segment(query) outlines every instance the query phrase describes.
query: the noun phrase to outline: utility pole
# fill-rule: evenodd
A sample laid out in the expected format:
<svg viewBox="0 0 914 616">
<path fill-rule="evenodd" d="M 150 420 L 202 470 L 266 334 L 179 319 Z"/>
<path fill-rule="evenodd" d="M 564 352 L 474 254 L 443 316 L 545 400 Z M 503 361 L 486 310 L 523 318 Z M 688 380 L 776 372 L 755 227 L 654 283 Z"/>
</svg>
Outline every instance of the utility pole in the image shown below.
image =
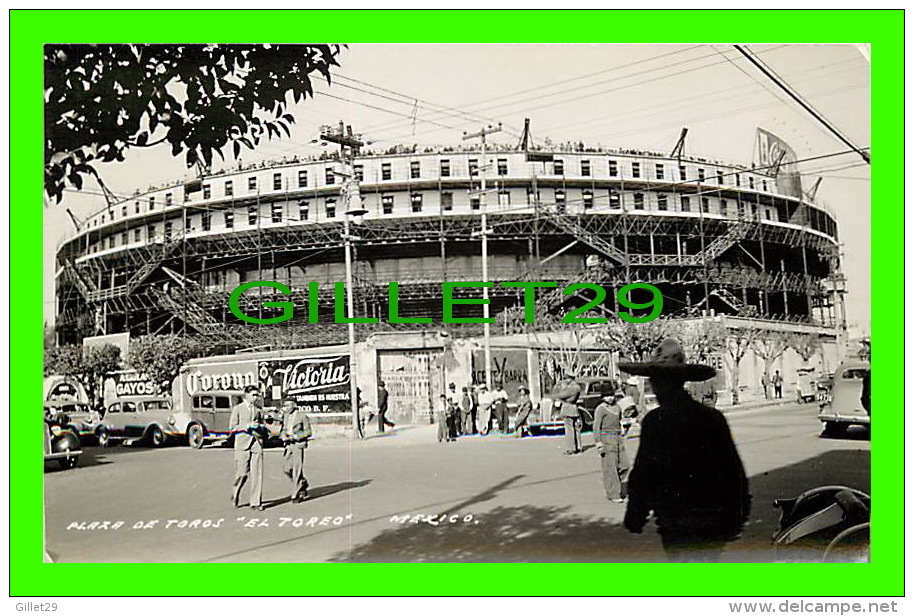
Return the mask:
<svg viewBox="0 0 914 616">
<path fill-rule="evenodd" d="M 357 220 L 366 213 L 361 207 L 361 202 L 358 183 L 354 176 L 353 161 L 363 143 L 357 136 L 353 135 L 352 128 L 340 121 L 338 131 L 332 131 L 330 126 L 322 126 L 320 132 L 320 140 L 340 144 L 340 158 L 343 168 L 343 186 L 341 190 L 346 206 L 343 222 L 343 233 L 346 275 L 345 286 L 346 286 L 350 384 L 350 403 L 352 414 L 353 439 L 359 439 L 364 437 L 361 429 L 360 412 L 358 407 L 357 366 L 355 354 L 354 305 L 354 293 L 352 259 L 352 236 L 350 232 L 350 216 Z"/>
<path fill-rule="evenodd" d="M 486 199 L 486 170 L 488 164 L 486 158 L 486 135 L 501 131 L 502 127 L 500 122 L 497 127 L 489 125 L 478 132 L 470 134 L 464 133 L 463 140 L 481 138 L 481 164 L 479 168 L 480 178 L 480 203 L 481 219 L 482 271 L 483 283 L 488 282 L 487 210 Z M 487 389 L 492 390 L 491 375 L 491 354 L 489 313 L 490 315 L 488 287 L 483 287 L 483 293 L 484 341 L 485 375 Z"/>
</svg>

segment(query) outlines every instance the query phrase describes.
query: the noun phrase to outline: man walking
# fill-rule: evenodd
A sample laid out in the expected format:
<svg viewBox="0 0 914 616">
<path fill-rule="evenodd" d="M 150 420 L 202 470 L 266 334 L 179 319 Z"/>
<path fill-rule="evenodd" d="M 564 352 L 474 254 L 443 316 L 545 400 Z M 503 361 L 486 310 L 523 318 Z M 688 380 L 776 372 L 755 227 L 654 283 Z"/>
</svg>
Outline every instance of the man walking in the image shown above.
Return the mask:
<svg viewBox="0 0 914 616">
<path fill-rule="evenodd" d="M 251 477 L 250 507 L 263 511 L 262 498 L 263 474 L 263 451 L 262 442 L 265 429 L 262 419 L 260 393 L 257 387 L 250 385 L 244 388 L 244 400 L 232 409 L 229 423 L 231 432 L 234 436 L 234 449 L 235 475 L 233 485 L 232 502 L 235 507 L 240 507 L 240 493 L 249 476 Z"/>
<path fill-rule="evenodd" d="M 379 381 L 378 386 L 377 400 L 378 410 L 378 432 L 384 433 L 386 425 L 393 428 L 396 424 L 385 417 L 388 410 L 388 402 L 389 394 L 383 381 Z"/>
<path fill-rule="evenodd" d="M 771 380 L 774 392 L 774 398 L 782 398 L 782 389 L 783 377 L 780 375 L 779 370 L 776 370 L 774 375 Z"/>
<path fill-rule="evenodd" d="M 619 503 L 624 501 L 626 494 L 625 480 L 629 466 L 627 457 L 624 447 L 621 422 L 622 411 L 616 402 L 622 397 L 622 393 L 604 393 L 602 402 L 595 409 L 593 429 L 594 440 L 601 457 L 601 466 L 606 499 Z"/>
<path fill-rule="evenodd" d="M 553 392 L 553 396 L 560 406 L 560 412 L 563 419 L 565 431 L 565 455 L 571 455 L 579 453 L 582 449 L 581 442 L 581 419 L 577 404 L 581 391 L 580 387 L 571 375 L 566 375 Z"/>
<path fill-rule="evenodd" d="M 291 400 L 285 400 L 282 405 L 283 414 L 281 438 L 284 444 L 283 458 L 285 474 L 291 479 L 291 502 L 296 503 L 303 502 L 307 494 L 308 483 L 304 473 L 305 454 L 312 431 L 310 421 L 305 413 L 297 409 L 295 402 Z"/>
<path fill-rule="evenodd" d="M 620 363 L 619 368 L 627 373 L 647 376 L 660 406 L 645 415 L 642 421 L 639 449 L 629 479 L 629 501 L 624 521 L 626 528 L 635 534 L 641 532 L 649 514 L 653 511 L 664 549 L 670 561 L 712 562 L 718 560 L 725 544 L 738 536 L 748 516 L 751 497 L 744 469 L 723 414 L 694 400 L 683 388 L 686 381 L 703 381 L 713 377 L 717 371 L 707 365 L 687 364 L 680 345 L 675 339 L 665 339 L 647 363 Z"/>
</svg>

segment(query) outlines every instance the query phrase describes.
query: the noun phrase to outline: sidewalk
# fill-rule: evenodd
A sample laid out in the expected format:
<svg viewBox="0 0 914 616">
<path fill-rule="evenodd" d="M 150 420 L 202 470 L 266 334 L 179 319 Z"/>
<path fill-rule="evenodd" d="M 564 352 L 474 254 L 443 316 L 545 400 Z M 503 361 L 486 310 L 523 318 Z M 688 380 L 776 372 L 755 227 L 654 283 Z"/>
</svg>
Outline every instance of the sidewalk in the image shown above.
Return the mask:
<svg viewBox="0 0 914 616">
<path fill-rule="evenodd" d="M 795 400 L 783 398 L 781 399 L 772 399 L 752 400 L 735 405 L 731 403 L 718 403 L 716 408 L 725 414 L 740 411 L 744 411 L 757 410 L 772 407 L 778 407 L 797 402 Z"/>
</svg>

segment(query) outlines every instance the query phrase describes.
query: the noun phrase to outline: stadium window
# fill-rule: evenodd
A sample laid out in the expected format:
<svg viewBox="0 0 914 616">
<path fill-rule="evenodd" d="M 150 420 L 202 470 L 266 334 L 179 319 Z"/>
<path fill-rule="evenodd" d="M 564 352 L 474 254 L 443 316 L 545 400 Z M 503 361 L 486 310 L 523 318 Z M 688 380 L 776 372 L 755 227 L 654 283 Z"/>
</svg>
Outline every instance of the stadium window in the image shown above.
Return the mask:
<svg viewBox="0 0 914 616">
<path fill-rule="evenodd" d="M 364 181 L 364 166 L 360 164 L 353 166 L 353 173 L 355 181 Z"/>
<path fill-rule="evenodd" d="M 204 231 L 210 231 L 212 226 L 212 212 L 208 211 L 204 211 L 201 216 L 201 229 Z"/>
<path fill-rule="evenodd" d="M 282 177 L 281 173 L 274 173 L 273 178 L 273 190 L 282 190 Z"/>
<path fill-rule="evenodd" d="M 283 220 L 283 203 L 273 203 L 271 209 L 271 221 L 274 223 L 281 223 Z"/>
<path fill-rule="evenodd" d="M 527 187 L 526 192 L 526 201 L 527 205 L 535 205 L 538 198 L 537 190 L 536 192 L 532 187 Z"/>
<path fill-rule="evenodd" d="M 150 195 L 149 200 L 149 208 L 150 210 L 154 209 L 155 205 L 155 197 Z M 206 198 L 206 194 L 204 191 L 204 198 Z M 104 222 L 104 221 L 105 220 L 101 221 Z"/>
<path fill-rule="evenodd" d="M 330 218 L 335 218 L 336 214 L 336 199 L 325 199 L 325 217 L 329 219 Z"/>
<path fill-rule="evenodd" d="M 422 193 L 412 193 L 410 197 L 411 205 L 411 209 L 413 213 L 417 213 L 422 211 Z"/>
<path fill-rule="evenodd" d="M 450 177 L 450 162 L 447 158 L 440 161 L 440 177 Z"/>
<path fill-rule="evenodd" d="M 383 215 L 389 215 L 393 213 L 394 203 L 394 195 L 383 195 L 381 198 L 382 210 Z"/>
<path fill-rule="evenodd" d="M 298 188 L 308 187 L 308 170 L 299 170 L 298 175 Z"/>
<path fill-rule="evenodd" d="M 663 211 L 667 211 L 668 209 L 667 194 L 658 194 L 657 198 L 658 202 L 658 210 Z"/>
<path fill-rule="evenodd" d="M 441 203 L 443 211 L 452 211 L 453 207 L 453 193 L 449 192 L 442 192 L 441 195 Z"/>
<path fill-rule="evenodd" d="M 771 213 L 771 211 L 770 210 L 766 208 L 765 211 L 765 216 L 766 220 L 772 220 Z"/>
<path fill-rule="evenodd" d="M 234 228 L 234 213 L 231 209 L 224 212 L 224 225 L 226 229 L 230 229 Z"/>
<path fill-rule="evenodd" d="M 508 163 L 507 159 L 497 159 L 497 174 L 500 176 L 504 176 L 508 175 Z"/>
<path fill-rule="evenodd" d="M 618 177 L 618 166 L 617 161 L 613 160 L 609 160 L 609 177 Z"/>
<path fill-rule="evenodd" d="M 737 216 L 742 219 L 745 215 L 745 207 L 742 201 L 738 200 L 737 201 Z"/>
<path fill-rule="evenodd" d="M 510 206 L 510 190 L 503 189 L 498 192 L 498 201 L 500 207 L 506 207 Z"/>
<path fill-rule="evenodd" d="M 585 210 L 592 209 L 594 204 L 594 200 L 593 191 L 589 189 L 585 189 L 583 192 L 583 206 Z"/>
<path fill-rule="evenodd" d="M 410 179 L 420 179 L 421 175 L 420 161 L 410 161 Z"/>
<path fill-rule="evenodd" d="M 554 162 L 554 175 L 564 175 L 564 161 L 557 158 Z"/>
<path fill-rule="evenodd" d="M 638 162 L 632 162 L 631 166 L 632 172 L 632 177 L 635 178 L 640 178 L 640 163 Z"/>
<path fill-rule="evenodd" d="M 754 189 L 754 178 L 753 176 L 749 176 L 748 180 L 749 182 L 749 187 L 750 189 Z"/>
<path fill-rule="evenodd" d="M 257 190 L 257 180 L 256 176 L 252 176 L 248 178 L 248 188 L 249 192 L 252 192 Z"/>
<path fill-rule="evenodd" d="M 102 215 L 101 218 L 101 224 L 104 224 L 105 222 L 105 215 Z"/>
<path fill-rule="evenodd" d="M 686 179 L 686 166 L 684 165 L 679 165 L 679 171 L 680 181 L 685 181 Z"/>
<path fill-rule="evenodd" d="M 170 222 L 166 222 L 164 225 L 163 236 L 166 242 L 172 240 L 173 228 L 173 224 Z"/>
<path fill-rule="evenodd" d="M 109 236 L 108 239 L 108 248 L 110 249 L 114 248 L 114 238 L 113 236 Z"/>
<path fill-rule="evenodd" d="M 717 173 L 717 180 L 719 185 L 722 185 L 724 182 L 724 175 L 722 170 L 718 169 L 716 173 Z"/>
<path fill-rule="evenodd" d="M 335 176 L 333 167 L 325 167 L 325 185 L 331 185 L 335 184 Z"/>
<path fill-rule="evenodd" d="M 126 246 L 129 242 L 128 237 L 128 233 L 124 231 L 121 235 L 121 245 Z"/>
<path fill-rule="evenodd" d="M 127 215 L 127 207 L 125 204 L 121 209 L 121 213 L 122 217 L 126 217 Z"/>
<path fill-rule="evenodd" d="M 705 171 L 702 167 L 697 170 L 698 172 L 698 180 L 701 182 L 705 181 Z"/>
<path fill-rule="evenodd" d="M 233 196 L 233 183 L 230 179 L 229 181 L 225 181 L 224 188 L 224 193 L 226 197 L 230 197 Z"/>
<path fill-rule="evenodd" d="M 709 199 L 702 196 L 701 201 L 701 209 L 703 213 L 709 213 Z"/>
<path fill-rule="evenodd" d="M 582 160 L 580 164 L 581 164 L 581 176 L 591 176 L 591 165 L 589 160 Z"/>
<path fill-rule="evenodd" d="M 156 233 L 155 234 L 155 229 L 156 229 L 155 225 L 148 225 L 147 228 L 147 241 L 150 242 L 154 241 Z"/>
<path fill-rule="evenodd" d="M 738 187 L 742 186 L 741 185 L 741 178 L 739 173 L 735 174 L 735 185 Z"/>
<path fill-rule="evenodd" d="M 173 200 L 172 193 L 167 193 L 165 196 L 165 202 L 166 206 L 172 205 L 173 204 Z"/>
<path fill-rule="evenodd" d="M 610 189 L 609 194 L 609 203 L 610 209 L 621 209 L 621 199 L 619 193 L 616 192 Z"/>
<path fill-rule="evenodd" d="M 479 197 L 472 197 L 471 196 L 470 201 L 471 210 L 476 211 L 480 210 L 481 206 L 481 202 Z"/>
<path fill-rule="evenodd" d="M 189 233 L 193 230 L 193 226 L 192 217 L 190 216 L 185 215 L 185 233 Z"/>
<path fill-rule="evenodd" d="M 250 226 L 254 226 L 258 224 L 258 205 L 250 205 L 248 208 L 248 223 Z"/>
<path fill-rule="evenodd" d="M 634 193 L 634 209 L 639 210 L 645 210 L 644 201 L 644 195 L 641 193 Z"/>
<path fill-rule="evenodd" d="M 135 213 L 138 214 L 140 213 L 141 207 L 140 203 L 141 202 L 137 201 L 135 203 Z"/>
<path fill-rule="evenodd" d="M 389 180 L 392 178 L 391 171 L 391 163 L 383 163 L 381 166 L 381 180 Z"/>
<path fill-rule="evenodd" d="M 565 191 L 561 189 L 555 189 L 555 201 L 556 205 L 564 206 L 566 201 Z"/>
<path fill-rule="evenodd" d="M 766 192 L 767 192 L 767 181 L 763 179 L 762 182 L 762 190 Z"/>
<path fill-rule="evenodd" d="M 681 196 L 680 205 L 681 203 L 681 212 L 690 212 L 690 198 L 687 196 Z"/>
<path fill-rule="evenodd" d="M 478 159 L 468 159 L 468 172 L 471 177 L 478 174 Z"/>
<path fill-rule="evenodd" d="M 202 187 L 202 199 L 206 200 L 210 199 L 211 195 L 211 188 L 209 184 L 203 184 Z M 150 199 L 150 208 L 154 207 L 153 206 L 153 201 L 154 200 Z"/>
<path fill-rule="evenodd" d="M 664 178 L 664 165 L 662 164 L 656 164 L 655 169 L 655 175 L 656 179 L 661 180 L 665 179 Z"/>
<path fill-rule="evenodd" d="M 310 204 L 308 201 L 300 201 L 298 205 L 299 205 L 299 220 L 304 221 L 308 220 L 309 216 Z"/>
</svg>

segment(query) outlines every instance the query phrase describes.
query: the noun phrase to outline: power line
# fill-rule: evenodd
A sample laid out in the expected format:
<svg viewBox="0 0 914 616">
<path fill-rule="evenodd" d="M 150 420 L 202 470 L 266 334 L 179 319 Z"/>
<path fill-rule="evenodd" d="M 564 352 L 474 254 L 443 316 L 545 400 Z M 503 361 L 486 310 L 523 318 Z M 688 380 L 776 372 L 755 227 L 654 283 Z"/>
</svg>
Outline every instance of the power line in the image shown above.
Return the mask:
<svg viewBox="0 0 914 616">
<path fill-rule="evenodd" d="M 839 131 L 834 127 L 798 94 L 794 93 L 776 74 L 773 70 L 768 67 L 740 45 L 734 45 L 735 48 L 779 87 L 818 121 L 828 130 L 846 145 L 856 151 L 869 165 L 870 161 L 870 156 L 854 144 Z"/>
</svg>

